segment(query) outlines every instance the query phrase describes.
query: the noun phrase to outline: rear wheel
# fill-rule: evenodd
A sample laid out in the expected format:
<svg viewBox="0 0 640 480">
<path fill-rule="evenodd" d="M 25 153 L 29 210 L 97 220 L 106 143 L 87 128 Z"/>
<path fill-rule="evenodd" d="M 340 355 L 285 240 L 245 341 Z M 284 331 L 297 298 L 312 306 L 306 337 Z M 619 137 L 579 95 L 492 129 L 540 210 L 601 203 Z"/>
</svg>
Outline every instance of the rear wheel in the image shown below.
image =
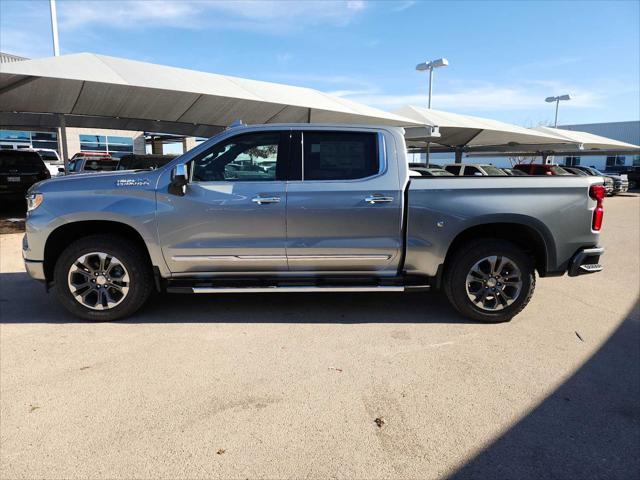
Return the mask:
<svg viewBox="0 0 640 480">
<path fill-rule="evenodd" d="M 125 238 L 114 236 L 93 235 L 78 240 L 69 245 L 59 257 L 54 269 L 54 286 L 59 301 L 73 314 L 86 320 L 101 321 L 117 320 L 131 315 L 143 305 L 151 293 L 153 282 L 151 269 L 144 255 Z"/>
<path fill-rule="evenodd" d="M 458 250 L 454 255 L 445 272 L 444 283 L 444 291 L 452 304 L 462 315 L 477 321 L 497 323 L 509 321 L 527 305 L 535 289 L 535 272 L 532 258 L 511 242 L 489 239 L 479 239 Z"/>
</svg>

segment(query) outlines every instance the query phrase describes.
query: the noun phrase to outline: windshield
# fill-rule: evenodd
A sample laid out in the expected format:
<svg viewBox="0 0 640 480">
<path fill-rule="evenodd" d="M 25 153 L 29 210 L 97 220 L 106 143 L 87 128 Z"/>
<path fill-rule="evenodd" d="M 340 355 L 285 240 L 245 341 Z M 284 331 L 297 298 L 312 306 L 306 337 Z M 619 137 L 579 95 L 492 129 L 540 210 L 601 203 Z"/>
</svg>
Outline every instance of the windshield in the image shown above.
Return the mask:
<svg viewBox="0 0 640 480">
<path fill-rule="evenodd" d="M 56 154 L 52 152 L 41 151 L 37 152 L 39 153 L 43 160 L 50 162 L 55 162 L 59 161 L 59 160 Z"/>
<path fill-rule="evenodd" d="M 487 165 L 482 167 L 488 176 L 503 176 L 507 175 L 504 171 L 498 168 L 491 165 Z"/>
<path fill-rule="evenodd" d="M 430 175 L 435 176 L 454 176 L 451 173 L 443 169 L 430 169 L 428 170 L 427 170 Z"/>
</svg>

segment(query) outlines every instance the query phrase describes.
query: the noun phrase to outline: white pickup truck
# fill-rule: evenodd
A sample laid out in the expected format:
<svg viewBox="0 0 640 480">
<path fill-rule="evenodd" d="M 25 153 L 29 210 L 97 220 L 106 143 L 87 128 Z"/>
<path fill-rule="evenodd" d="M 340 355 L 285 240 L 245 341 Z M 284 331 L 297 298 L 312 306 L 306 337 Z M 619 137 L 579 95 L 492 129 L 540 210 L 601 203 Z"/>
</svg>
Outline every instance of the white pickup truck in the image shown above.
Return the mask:
<svg viewBox="0 0 640 480">
<path fill-rule="evenodd" d="M 61 303 L 77 316 L 91 320 L 113 320 L 131 315 L 143 305 L 153 290 L 180 293 L 332 292 L 376 292 L 443 289 L 454 307 L 468 318 L 490 322 L 507 321 L 523 309 L 533 294 L 536 276 L 575 275 L 600 271 L 598 239 L 602 221 L 604 189 L 601 178 L 572 176 L 438 176 L 410 177 L 402 128 L 337 125 L 282 124 L 231 128 L 156 170 L 121 171 L 60 177 L 33 185 L 28 194 L 29 208 L 23 250 L 26 267 L 31 276 L 54 288 Z"/>
</svg>

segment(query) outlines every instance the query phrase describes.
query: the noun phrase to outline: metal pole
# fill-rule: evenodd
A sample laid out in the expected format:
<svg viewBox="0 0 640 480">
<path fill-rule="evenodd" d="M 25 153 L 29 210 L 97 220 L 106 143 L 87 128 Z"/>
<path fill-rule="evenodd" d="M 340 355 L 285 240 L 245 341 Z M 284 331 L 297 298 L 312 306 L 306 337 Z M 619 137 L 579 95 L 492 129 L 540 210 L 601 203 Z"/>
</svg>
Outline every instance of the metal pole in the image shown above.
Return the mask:
<svg viewBox="0 0 640 480">
<path fill-rule="evenodd" d="M 63 159 L 65 172 L 68 172 L 68 150 L 66 130 L 66 120 L 63 113 L 58 117 L 60 125 L 57 132 L 60 152 Z M 58 31 L 57 19 L 56 0 L 50 0 L 50 9 L 51 25 L 53 45 L 53 52 L 56 57 L 60 55 Z"/>
<path fill-rule="evenodd" d="M 428 105 L 428 109 L 431 109 L 432 94 L 433 74 L 433 67 L 429 67 L 429 82 Z M 428 141 L 427 145 L 426 156 L 426 166 L 429 167 L 430 161 L 430 144 Z"/>
<path fill-rule="evenodd" d="M 53 42 L 54 56 L 60 56 L 58 35 L 57 16 L 56 5 L 55 0 L 50 0 L 51 27 L 52 31 Z"/>
<path fill-rule="evenodd" d="M 433 74 L 433 68 L 432 66 L 429 70 L 429 86 L 428 105 L 428 109 L 431 109 L 432 92 Z"/>
<path fill-rule="evenodd" d="M 557 128 L 558 115 L 559 101 L 560 101 L 558 97 L 556 100 L 555 118 L 554 124 L 554 128 Z"/>
</svg>

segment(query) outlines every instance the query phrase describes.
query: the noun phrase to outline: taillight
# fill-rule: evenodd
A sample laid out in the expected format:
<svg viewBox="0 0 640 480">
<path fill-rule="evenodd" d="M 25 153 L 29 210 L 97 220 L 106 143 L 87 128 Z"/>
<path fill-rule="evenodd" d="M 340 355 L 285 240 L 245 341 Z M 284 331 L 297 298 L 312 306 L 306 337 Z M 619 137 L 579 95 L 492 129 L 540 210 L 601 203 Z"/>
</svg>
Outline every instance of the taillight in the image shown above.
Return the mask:
<svg viewBox="0 0 640 480">
<path fill-rule="evenodd" d="M 592 226 L 592 230 L 598 231 L 601 229 L 603 218 L 603 200 L 606 195 L 606 190 L 604 185 L 592 185 L 589 190 L 589 194 L 592 199 L 596 200 L 596 207 L 593 213 Z"/>
<path fill-rule="evenodd" d="M 40 177 L 43 179 L 50 179 L 51 177 L 51 175 L 48 169 L 41 172 Z"/>
</svg>

